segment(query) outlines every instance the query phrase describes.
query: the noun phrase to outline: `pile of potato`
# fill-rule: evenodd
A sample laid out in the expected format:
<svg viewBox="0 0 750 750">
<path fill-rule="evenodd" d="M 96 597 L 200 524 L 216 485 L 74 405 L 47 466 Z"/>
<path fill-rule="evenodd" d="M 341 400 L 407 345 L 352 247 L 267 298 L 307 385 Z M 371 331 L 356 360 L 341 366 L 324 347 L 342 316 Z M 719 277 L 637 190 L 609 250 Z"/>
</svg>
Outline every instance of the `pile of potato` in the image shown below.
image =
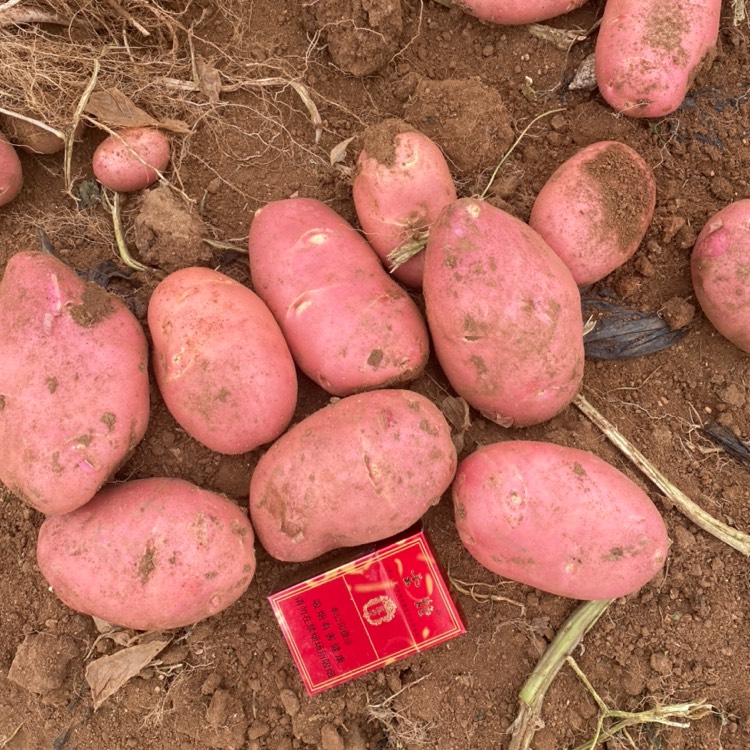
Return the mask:
<svg viewBox="0 0 750 750">
<path fill-rule="evenodd" d="M 482 565 L 502 575 L 559 595 L 582 599 L 607 599 L 636 591 L 662 568 L 669 548 L 665 525 L 653 502 L 633 482 L 593 454 L 543 442 L 511 441 L 484 446 L 458 462 L 448 422 L 432 402 L 405 387 L 424 371 L 431 346 L 453 390 L 485 417 L 505 427 L 541 424 L 568 406 L 580 388 L 585 367 L 579 286 L 601 279 L 633 255 L 647 231 L 657 198 L 651 169 L 635 151 L 616 141 L 594 143 L 560 166 L 540 192 L 527 224 L 478 198 L 458 198 L 448 166 L 436 144 L 406 124 L 391 119 L 367 131 L 353 184 L 353 201 L 365 236 L 317 199 L 295 198 L 271 202 L 254 214 L 247 244 L 253 291 L 216 271 L 191 266 L 168 275 L 154 290 L 148 312 L 154 379 L 175 421 L 192 437 L 220 454 L 240 454 L 270 444 L 249 480 L 249 516 L 228 499 L 176 479 L 157 478 L 107 484 L 146 431 L 149 407 L 148 350 L 142 326 L 115 296 L 83 280 L 50 254 L 21 251 L 10 259 L 0 286 L 0 481 L 47 517 L 39 534 L 38 557 L 42 572 L 66 605 L 133 629 L 177 628 L 218 612 L 242 596 L 255 573 L 254 532 L 270 555 L 284 561 L 307 561 L 329 550 L 383 539 L 412 525 L 451 487 L 457 528 L 465 547 Z M 747 270 L 750 266 L 750 201 L 738 201 L 709 220 L 692 252 L 696 294 L 709 319 L 730 340 L 749 353 Z M 169 142 L 155 130 L 111 136 L 95 153 L 94 173 L 113 190 L 139 190 L 154 182 L 169 162 Z M 297 401 L 297 367 L 336 399 L 288 430 Z M 0 203 L 12 199 L 22 185 L 15 151 L 3 140 L 0 144 Z M 425 250 L 396 268 L 391 254 L 412 244 Z M 615 14 L 640 3 L 609 0 L 601 35 Z M 541 17 L 582 3 L 546 1 Z M 424 294 L 424 317 L 410 295 L 394 278 Z M 465 3 L 481 18 L 490 2 Z M 533 3 L 504 3 L 526 11 Z"/>
</svg>

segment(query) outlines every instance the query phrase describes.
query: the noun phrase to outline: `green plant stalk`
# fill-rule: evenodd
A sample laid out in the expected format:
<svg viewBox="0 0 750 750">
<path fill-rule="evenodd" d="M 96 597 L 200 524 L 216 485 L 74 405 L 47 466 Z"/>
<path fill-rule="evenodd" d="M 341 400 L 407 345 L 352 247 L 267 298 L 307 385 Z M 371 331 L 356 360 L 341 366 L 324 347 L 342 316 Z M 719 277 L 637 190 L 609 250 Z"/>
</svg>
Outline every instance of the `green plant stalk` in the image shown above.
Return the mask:
<svg viewBox="0 0 750 750">
<path fill-rule="evenodd" d="M 614 445 L 622 451 L 665 495 L 679 510 L 697 526 L 746 556 L 750 556 L 750 535 L 727 525 L 710 515 L 674 485 L 603 416 L 603 415 L 580 394 L 573 401 L 576 407 L 596 425 Z"/>
<path fill-rule="evenodd" d="M 583 602 L 570 616 L 558 631 L 521 689 L 519 696 L 521 707 L 512 727 L 512 736 L 509 750 L 528 750 L 537 730 L 541 725 L 541 710 L 546 693 L 567 658 L 614 600 L 608 599 Z"/>
<path fill-rule="evenodd" d="M 428 239 L 428 232 L 425 230 L 420 232 L 415 236 L 408 240 L 388 254 L 387 259 L 390 265 L 390 271 L 391 273 L 420 252 L 426 247 Z"/>
</svg>

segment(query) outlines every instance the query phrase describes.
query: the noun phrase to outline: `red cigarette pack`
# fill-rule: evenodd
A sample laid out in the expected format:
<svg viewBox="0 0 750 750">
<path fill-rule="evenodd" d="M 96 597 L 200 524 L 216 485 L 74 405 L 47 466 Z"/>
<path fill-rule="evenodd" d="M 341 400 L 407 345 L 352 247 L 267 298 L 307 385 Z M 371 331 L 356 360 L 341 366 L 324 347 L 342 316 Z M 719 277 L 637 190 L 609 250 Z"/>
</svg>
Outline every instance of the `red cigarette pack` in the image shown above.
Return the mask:
<svg viewBox="0 0 750 750">
<path fill-rule="evenodd" d="M 465 627 L 422 529 L 399 538 L 388 540 L 335 567 L 272 594 L 269 600 L 308 693 L 313 695 L 453 638 L 465 632 Z"/>
</svg>

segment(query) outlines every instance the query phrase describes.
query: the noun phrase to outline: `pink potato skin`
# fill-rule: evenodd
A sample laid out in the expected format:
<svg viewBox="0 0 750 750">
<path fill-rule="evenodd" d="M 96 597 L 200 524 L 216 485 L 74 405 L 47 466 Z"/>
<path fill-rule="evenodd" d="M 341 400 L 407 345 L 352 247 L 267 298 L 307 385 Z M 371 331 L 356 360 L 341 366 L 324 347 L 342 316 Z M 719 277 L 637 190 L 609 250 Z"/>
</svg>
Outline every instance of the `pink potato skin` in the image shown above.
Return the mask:
<svg viewBox="0 0 750 750">
<path fill-rule="evenodd" d="M 416 237 L 433 223 L 443 208 L 458 198 L 448 166 L 440 149 L 433 141 L 417 130 L 393 132 L 392 142 L 393 160 L 386 164 L 364 149 L 359 155 L 357 172 L 352 185 L 352 194 L 359 222 L 370 244 L 395 278 L 407 286 L 421 289 L 425 254 L 420 253 L 392 271 L 387 255 Z M 393 120 L 378 125 L 380 133 Z"/>
<path fill-rule="evenodd" d="M 101 142 L 94 153 L 92 163 L 94 175 L 103 186 L 117 192 L 131 192 L 141 190 L 157 181 L 159 172 L 163 172 L 167 167 L 170 156 L 170 142 L 162 132 L 153 128 L 132 128 L 118 131 L 115 135 L 110 135 Z"/>
<path fill-rule="evenodd" d="M 295 361 L 308 376 L 332 395 L 342 396 L 369 389 L 390 386 L 413 380 L 421 374 L 429 353 L 429 341 L 425 323 L 409 294 L 387 275 L 374 251 L 349 223 L 319 200 L 295 198 L 271 202 L 256 212 L 249 233 L 249 259 L 253 287 L 273 313 L 283 332 Z"/>
<path fill-rule="evenodd" d="M 67 513 L 89 501 L 144 436 L 149 416 L 148 350 L 145 335 L 139 323 L 119 299 L 92 284 L 85 283 L 71 269 L 51 255 L 39 252 L 19 252 L 9 260 L 0 288 L 0 481 L 39 511 L 49 515 Z"/>
<path fill-rule="evenodd" d="M 596 77 L 602 97 L 617 111 L 632 117 L 661 117 L 675 111 L 683 101 L 698 68 L 717 43 L 722 0 L 607 0 L 596 44 Z"/>
<path fill-rule="evenodd" d="M 454 3 L 464 11 L 482 20 L 505 25 L 517 25 L 530 23 L 548 19 L 565 14 L 583 5 L 588 0 L 462 0 Z"/>
<path fill-rule="evenodd" d="M 530 215 L 529 225 L 536 230 L 568 267 L 579 286 L 598 281 L 627 261 L 635 252 L 643 239 L 653 216 L 656 200 L 656 183 L 650 168 L 637 152 L 624 144 L 613 141 L 604 141 L 589 145 L 562 164 L 551 176 L 537 196 Z"/>
<path fill-rule="evenodd" d="M 248 288 L 221 273 L 206 268 L 190 267 L 171 273 L 154 290 L 149 304 L 148 321 L 153 340 L 153 366 L 157 383 L 169 411 L 188 434 L 214 451 L 226 454 L 241 454 L 278 438 L 291 421 L 297 400 L 297 380 L 294 362 L 277 323 L 263 301 Z"/>
<path fill-rule="evenodd" d="M 335 548 L 354 546 L 386 538 L 409 527 L 437 502 L 449 486 L 456 470 L 456 454 L 448 424 L 439 410 L 426 398 L 414 392 L 397 389 L 385 389 L 349 396 L 310 415 L 280 438 L 259 461 L 251 479 L 249 503 L 253 526 L 263 547 L 279 561 L 307 561 Z"/>
<path fill-rule="evenodd" d="M 456 522 L 461 541 L 480 564 L 499 575 L 557 595 L 586 600 L 617 598 L 634 592 L 654 577 L 664 564 L 669 545 L 665 523 L 652 501 L 638 486 L 611 465 L 586 451 L 536 441 L 510 441 L 483 446 L 464 460 L 458 468 L 452 491 Z"/>
<path fill-rule="evenodd" d="M 23 175 L 21 162 L 15 149 L 0 132 L 0 206 L 7 204 L 17 197 L 21 190 L 23 183 Z"/>
<path fill-rule="evenodd" d="M 750 199 L 743 199 L 730 204 L 712 216 L 699 234 L 691 255 L 691 274 L 696 297 L 706 317 L 722 335 L 743 351 L 750 353 L 750 287 L 747 282 L 750 275 Z"/>
<path fill-rule="evenodd" d="M 235 504 L 223 496 L 201 489 L 187 481 L 171 478 L 149 478 L 107 486 L 85 506 L 69 514 L 46 519 L 40 529 L 37 546 L 37 560 L 42 573 L 60 599 L 70 608 L 127 628 L 138 630 L 159 630 L 186 626 L 217 613 L 235 602 L 249 586 L 255 571 L 254 534 L 246 514 Z"/>
<path fill-rule="evenodd" d="M 584 358 L 580 293 L 568 268 L 532 228 L 509 214 L 480 200 L 463 198 L 445 209 L 433 226 L 427 246 L 423 288 L 428 322 L 437 358 L 453 388 L 475 409 L 502 426 L 527 426 L 546 421 L 563 409 L 577 393 L 583 376 Z"/>
</svg>

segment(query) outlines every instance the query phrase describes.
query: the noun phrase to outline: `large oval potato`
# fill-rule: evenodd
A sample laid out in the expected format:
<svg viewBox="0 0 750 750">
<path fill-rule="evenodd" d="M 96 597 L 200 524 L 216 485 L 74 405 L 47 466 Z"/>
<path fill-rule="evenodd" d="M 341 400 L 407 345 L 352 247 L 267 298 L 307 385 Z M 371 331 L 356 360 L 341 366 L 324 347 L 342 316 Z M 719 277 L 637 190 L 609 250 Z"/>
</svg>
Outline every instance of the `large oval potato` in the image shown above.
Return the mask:
<svg viewBox="0 0 750 750">
<path fill-rule="evenodd" d="M 421 288 L 425 253 L 421 252 L 395 268 L 388 258 L 392 252 L 411 243 L 419 242 L 444 207 L 457 199 L 456 190 L 447 163 L 439 147 L 428 137 L 399 119 L 388 119 L 368 128 L 364 134 L 364 145 L 357 162 L 357 170 L 352 185 L 352 196 L 359 221 L 370 244 L 395 278 L 408 287 Z"/>
<path fill-rule="evenodd" d="M 548 443 L 529 441 L 511 441 L 483 446 L 460 463 L 452 489 L 457 530 L 468 551 L 485 567 L 502 576 L 557 595 L 586 600 L 615 598 L 634 592 L 655 576 L 665 562 L 669 544 L 665 525 L 655 505 L 645 493 L 621 472 L 591 453 Z"/>
<path fill-rule="evenodd" d="M 315 199 L 295 198 L 271 202 L 256 212 L 250 228 L 248 248 L 253 287 L 277 319 L 297 363 L 306 374 L 328 392 L 341 396 L 368 389 L 391 386 L 413 380 L 422 372 L 429 354 L 429 340 L 424 320 L 407 292 L 388 276 L 374 251 L 352 226 L 325 204 Z"/>
<path fill-rule="evenodd" d="M 428 321 L 437 358 L 455 391 L 488 418 L 504 426 L 526 426 L 549 420 L 569 403 L 576 394 L 583 376 L 584 357 L 580 295 L 570 271 L 535 231 L 511 215 L 478 199 L 462 199 L 447 207 L 432 227 L 426 251 L 423 287 Z"/>
<path fill-rule="evenodd" d="M 0 481 L 43 514 L 58 514 L 70 511 L 89 501 L 144 436 L 148 420 L 149 410 L 148 355 L 146 339 L 140 324 L 120 300 L 94 284 L 85 283 L 69 267 L 51 255 L 39 252 L 19 252 L 9 260 L 0 287 Z"/>
<path fill-rule="evenodd" d="M 597 38 L 595 59 L 596 79 L 602 96 L 617 112 L 634 117 L 662 117 L 676 110 L 682 102 L 700 66 L 712 53 L 717 42 L 722 0 L 607 0 Z"/>
<path fill-rule="evenodd" d="M 691 274 L 696 297 L 705 315 L 720 333 L 743 351 L 750 353 L 750 286 L 747 281 L 750 276 L 750 199 L 743 199 L 728 205 L 712 216 L 699 234 L 691 255 Z"/>
<path fill-rule="evenodd" d="M 21 190 L 23 185 L 23 174 L 21 162 L 15 149 L 6 139 L 2 133 L 0 133 L 0 206 L 5 205 L 17 197 Z"/>
<path fill-rule="evenodd" d="M 243 453 L 276 439 L 290 423 L 296 405 L 297 383 L 295 365 L 278 324 L 262 300 L 248 288 L 219 272 L 207 268 L 191 267 L 172 272 L 155 288 L 149 303 L 148 320 L 154 346 L 154 374 L 167 407 L 187 433 L 214 451 L 227 454 Z"/>
<path fill-rule="evenodd" d="M 249 503 L 253 525 L 263 547 L 275 558 L 287 561 L 306 561 L 335 548 L 353 546 L 383 539 L 404 530 L 419 519 L 430 506 L 437 503 L 455 475 L 456 455 L 449 427 L 441 412 L 426 398 L 409 390 L 385 389 L 350 396 L 310 415 L 280 438 L 259 461 L 251 479 Z"/>
<path fill-rule="evenodd" d="M 656 182 L 649 166 L 636 151 L 624 144 L 614 141 L 604 141 L 589 145 L 559 166 L 539 192 L 532 208 L 529 223 L 567 265 L 578 285 L 586 285 L 599 280 L 627 261 L 635 252 L 643 239 L 653 216 L 656 200 Z"/>
<path fill-rule="evenodd" d="M 71 608 L 124 627 L 139 630 L 158 630 L 185 626 L 221 611 L 236 601 L 249 586 L 255 571 L 254 535 L 246 514 L 235 504 L 223 496 L 201 489 L 187 481 L 171 478 L 150 478 L 107 486 L 87 505 L 69 514 L 46 519 L 39 530 L 37 558 L 42 573 L 62 601 Z"/>
<path fill-rule="evenodd" d="M 444 4 L 453 4 L 472 15 L 482 20 L 505 25 L 520 25 L 549 19 L 569 12 L 583 5 L 588 0 L 449 0 L 438 0 Z"/>
</svg>

